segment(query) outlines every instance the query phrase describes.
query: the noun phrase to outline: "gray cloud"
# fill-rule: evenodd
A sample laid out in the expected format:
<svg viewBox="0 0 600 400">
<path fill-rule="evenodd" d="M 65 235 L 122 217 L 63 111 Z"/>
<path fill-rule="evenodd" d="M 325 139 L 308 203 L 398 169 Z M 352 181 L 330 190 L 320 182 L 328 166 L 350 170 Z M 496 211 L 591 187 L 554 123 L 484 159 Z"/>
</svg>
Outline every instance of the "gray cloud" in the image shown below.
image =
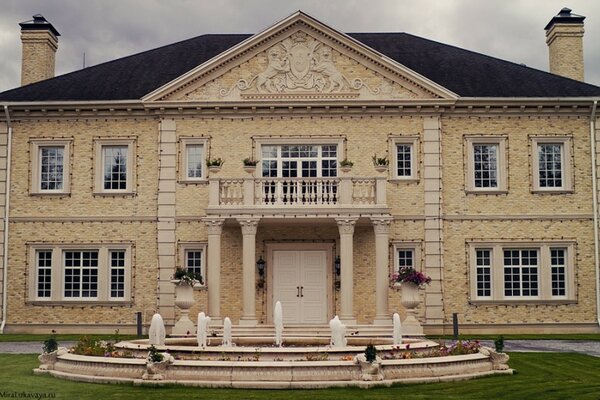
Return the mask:
<svg viewBox="0 0 600 400">
<path fill-rule="evenodd" d="M 52 0 L 4 0 L 0 22 L 0 91 L 19 86 L 21 54 L 18 23 L 30 19 L 33 14 L 42 13 L 61 33 L 57 58 L 57 75 L 82 68 L 83 52 L 88 66 L 207 33 L 257 33 L 300 9 L 332 27 L 345 32 L 405 32 L 545 70 L 549 67 L 543 27 L 562 7 L 569 6 L 575 13 L 586 15 L 584 44 L 587 82 L 600 85 L 600 48 L 594 38 L 600 37 L 600 2 L 585 0 L 570 0 L 568 5 L 562 0 L 387 0 L 253 0 L 209 0 Z"/>
</svg>

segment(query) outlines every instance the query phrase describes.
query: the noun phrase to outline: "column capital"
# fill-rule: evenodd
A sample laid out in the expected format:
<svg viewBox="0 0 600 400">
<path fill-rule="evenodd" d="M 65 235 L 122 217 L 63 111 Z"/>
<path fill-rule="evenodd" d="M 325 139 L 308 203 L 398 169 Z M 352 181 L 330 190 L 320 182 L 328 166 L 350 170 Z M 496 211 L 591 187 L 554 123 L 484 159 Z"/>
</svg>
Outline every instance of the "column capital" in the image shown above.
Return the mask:
<svg viewBox="0 0 600 400">
<path fill-rule="evenodd" d="M 204 218 L 203 221 L 207 227 L 208 233 L 210 235 L 220 235 L 222 232 L 222 227 L 225 220 L 225 218 Z"/>
<path fill-rule="evenodd" d="M 356 222 L 358 219 L 358 217 L 337 217 L 339 218 L 335 218 L 335 220 L 338 226 L 339 232 L 341 234 L 353 234 L 354 232 L 354 226 Z"/>
<path fill-rule="evenodd" d="M 256 217 L 249 217 L 245 218 L 237 218 L 237 220 L 241 227 L 242 233 L 244 235 L 255 235 L 257 231 L 257 226 L 260 220 L 260 218 Z"/>
<path fill-rule="evenodd" d="M 374 231 L 376 235 L 381 234 L 389 234 L 391 224 L 393 221 L 393 217 L 389 216 L 384 216 L 380 217 L 372 217 L 370 218 L 373 225 Z"/>
</svg>

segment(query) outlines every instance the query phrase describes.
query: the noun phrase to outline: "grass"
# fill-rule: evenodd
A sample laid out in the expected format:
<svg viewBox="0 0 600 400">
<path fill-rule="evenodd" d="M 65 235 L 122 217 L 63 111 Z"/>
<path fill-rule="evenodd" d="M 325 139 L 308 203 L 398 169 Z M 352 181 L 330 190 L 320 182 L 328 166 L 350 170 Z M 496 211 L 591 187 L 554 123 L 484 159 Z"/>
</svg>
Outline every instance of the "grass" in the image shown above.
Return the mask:
<svg viewBox="0 0 600 400">
<path fill-rule="evenodd" d="M 0 342 L 42 342 L 48 338 L 52 333 L 46 334 L 4 334 L 0 335 Z M 104 340 L 114 340 L 116 336 L 115 334 L 56 334 L 57 342 L 71 341 L 78 341 L 83 336 L 87 336 L 93 338 L 98 338 Z M 124 335 L 118 334 L 118 340 L 130 340 L 137 339 L 137 335 Z"/>
<path fill-rule="evenodd" d="M 459 335 L 460 340 L 494 340 L 501 336 L 503 336 L 505 340 L 575 340 L 596 341 L 600 341 L 600 333 L 591 333 L 587 334 L 473 334 Z M 434 340 L 439 339 L 452 340 L 454 336 L 450 335 L 432 335 L 427 337 Z"/>
<path fill-rule="evenodd" d="M 158 399 L 163 400 L 184 398 L 221 399 L 346 399 L 400 399 L 404 400 L 419 399 L 525 399 L 576 399 L 600 399 L 600 358 L 585 355 L 568 353 L 511 353 L 510 366 L 518 371 L 514 376 L 498 376 L 460 382 L 413 385 L 397 385 L 391 388 L 306 390 L 256 390 L 208 389 L 177 387 L 137 387 L 130 385 L 114 385 L 79 383 L 62 380 L 46 376 L 34 376 L 31 371 L 38 363 L 35 355 L 0 355 L 0 398 L 12 393 L 54 393 L 56 399 Z"/>
</svg>

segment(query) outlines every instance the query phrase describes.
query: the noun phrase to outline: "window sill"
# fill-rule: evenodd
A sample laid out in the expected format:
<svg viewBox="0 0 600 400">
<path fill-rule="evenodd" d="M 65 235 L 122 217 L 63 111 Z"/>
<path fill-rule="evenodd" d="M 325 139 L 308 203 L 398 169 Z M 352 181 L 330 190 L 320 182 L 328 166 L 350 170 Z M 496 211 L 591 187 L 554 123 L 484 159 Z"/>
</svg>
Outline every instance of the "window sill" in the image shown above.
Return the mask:
<svg viewBox="0 0 600 400">
<path fill-rule="evenodd" d="M 532 194 L 545 195 L 554 195 L 569 194 L 573 194 L 575 190 L 571 189 L 535 189 L 531 191 Z"/>
<path fill-rule="evenodd" d="M 389 180 L 390 183 L 397 184 L 405 183 L 410 184 L 415 183 L 419 183 L 419 178 L 400 178 L 396 177 Z"/>
<path fill-rule="evenodd" d="M 508 194 L 508 190 L 504 189 L 492 190 L 479 190 L 467 189 L 466 188 L 465 193 L 469 195 L 506 195 Z"/>
<path fill-rule="evenodd" d="M 51 300 L 35 300 L 33 301 L 26 301 L 25 305 L 48 306 L 70 306 L 74 307 L 89 306 L 101 306 L 105 307 L 120 306 L 129 306 L 133 305 L 133 300 L 111 301 L 96 300 L 84 301 L 69 301 L 61 300 L 57 301 Z"/>
<path fill-rule="evenodd" d="M 524 299 L 515 300 L 499 299 L 493 299 L 491 300 L 469 300 L 469 304 L 474 305 L 557 305 L 576 304 L 579 302 L 575 299 L 530 299 L 532 300 Z"/>
<path fill-rule="evenodd" d="M 136 196 L 136 192 L 130 191 L 126 191 L 120 192 L 117 191 L 113 192 L 94 192 L 93 195 L 95 197 L 134 197 Z"/>
<path fill-rule="evenodd" d="M 41 192 L 29 192 L 30 196 L 43 197 L 70 197 L 72 193 L 68 192 L 43 192 L 39 191 Z"/>
<path fill-rule="evenodd" d="M 182 179 L 178 181 L 179 184 L 183 184 L 188 185 L 186 184 L 207 185 L 209 182 L 210 181 L 206 178 L 202 178 L 204 179 L 192 180 Z"/>
</svg>

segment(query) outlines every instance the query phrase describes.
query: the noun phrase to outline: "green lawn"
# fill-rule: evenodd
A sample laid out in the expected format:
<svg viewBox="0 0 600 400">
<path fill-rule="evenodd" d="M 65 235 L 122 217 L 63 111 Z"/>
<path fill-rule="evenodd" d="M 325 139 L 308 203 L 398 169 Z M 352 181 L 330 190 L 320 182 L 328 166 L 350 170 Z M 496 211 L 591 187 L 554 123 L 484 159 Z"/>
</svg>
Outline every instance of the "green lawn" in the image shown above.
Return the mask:
<svg viewBox="0 0 600 400">
<path fill-rule="evenodd" d="M 34 376 L 30 370 L 38 364 L 35 355 L 0 355 L 0 397 L 8 397 L 13 393 L 55 393 L 55 399 L 158 399 L 162 400 L 190 398 L 211 399 L 331 399 L 400 399 L 404 400 L 417 399 L 528 399 L 579 399 L 600 399 L 600 358 L 578 354 L 560 353 L 511 353 L 510 366 L 518 371 L 514 376 L 499 376 L 461 382 L 413 385 L 400 385 L 390 388 L 358 389 L 298 390 L 279 390 L 273 391 L 187 388 L 181 387 L 136 387 L 128 385 L 109 385 L 78 383 L 61 380 L 46 376 Z"/>
<path fill-rule="evenodd" d="M 33 341 L 42 342 L 48 338 L 51 334 L 4 334 L 0 335 L 0 342 L 26 342 Z M 57 334 L 56 337 L 59 343 L 62 341 L 78 341 L 81 337 L 86 335 L 90 337 L 99 338 L 105 340 L 114 340 L 117 336 L 114 334 Z M 133 335 L 118 335 L 118 340 L 128 340 L 137 339 L 137 336 Z"/>
</svg>

